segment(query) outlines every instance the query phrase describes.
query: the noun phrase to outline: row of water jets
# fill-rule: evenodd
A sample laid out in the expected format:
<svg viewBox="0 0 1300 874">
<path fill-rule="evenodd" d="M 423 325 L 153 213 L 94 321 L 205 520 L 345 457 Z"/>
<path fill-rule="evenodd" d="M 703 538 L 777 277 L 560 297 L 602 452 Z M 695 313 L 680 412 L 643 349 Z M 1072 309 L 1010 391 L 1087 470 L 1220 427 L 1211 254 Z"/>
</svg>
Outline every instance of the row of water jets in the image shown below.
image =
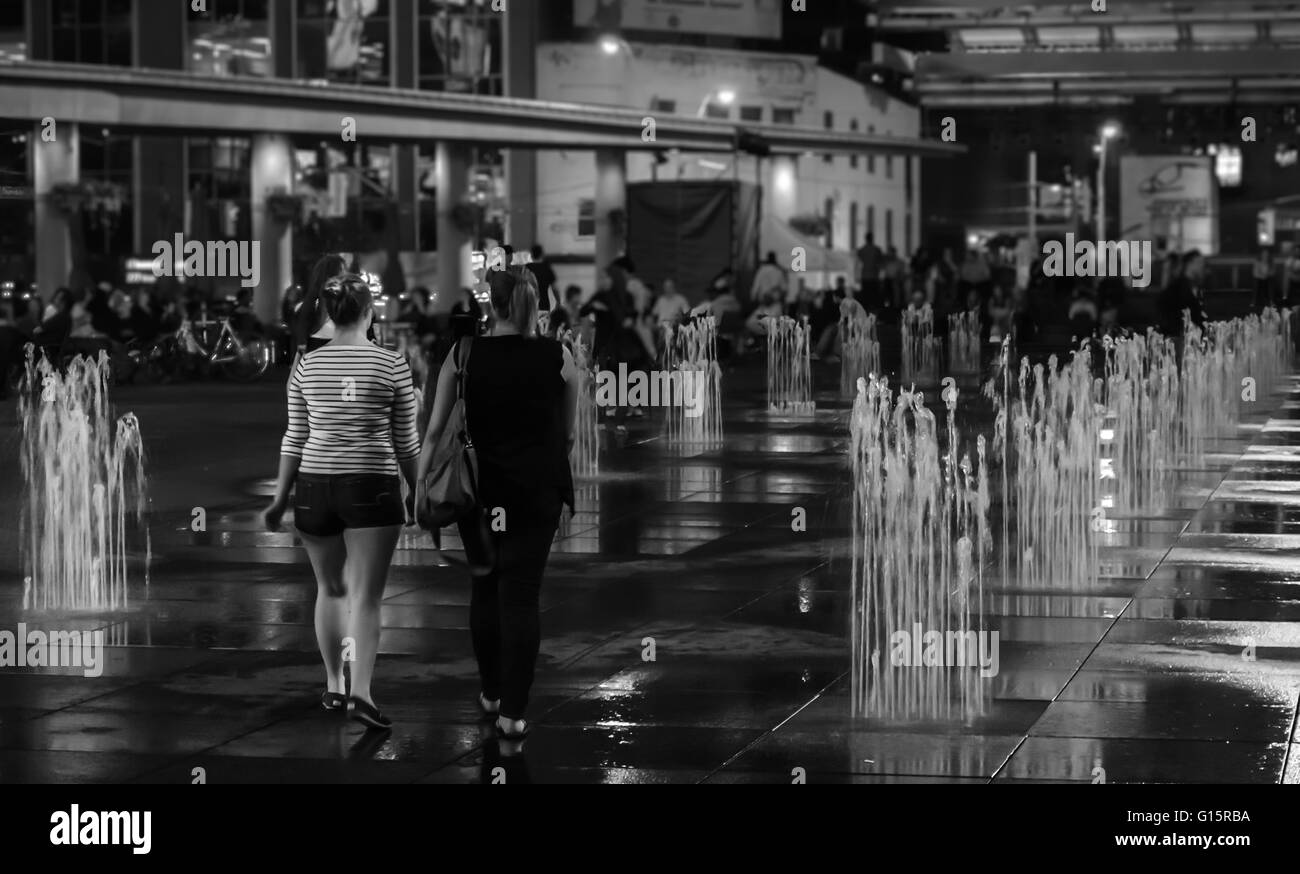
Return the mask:
<svg viewBox="0 0 1300 874">
<path fill-rule="evenodd" d="M 573 474 L 580 478 L 596 477 L 599 471 L 599 409 L 596 402 L 594 368 L 591 352 L 582 338 L 572 331 L 566 331 L 561 340 L 572 356 L 578 380 L 574 443 L 570 450 L 570 463 Z"/>
<path fill-rule="evenodd" d="M 695 374 L 695 389 L 700 396 L 686 399 L 695 402 L 693 410 L 686 403 L 666 406 L 665 436 L 672 445 L 699 450 L 721 447 L 723 436 L 721 380 L 722 372 L 718 357 L 716 317 L 704 315 L 682 325 L 664 324 L 661 365 L 665 373 L 690 372 Z"/>
<path fill-rule="evenodd" d="M 899 718 L 921 711 L 938 717 L 982 706 L 984 687 L 977 674 L 964 670 L 890 670 L 895 633 L 917 630 L 940 635 L 941 641 L 979 626 L 983 612 L 985 559 L 992 545 L 987 513 L 991 502 L 984 436 L 976 438 L 974 460 L 956 425 L 957 390 L 945 391 L 946 418 L 943 427 L 917 391 L 892 391 L 884 379 L 862 379 L 852 414 L 851 455 L 854 472 L 852 543 L 852 698 L 854 711 Z"/>
<path fill-rule="evenodd" d="M 802 414 L 812 413 L 815 409 L 812 385 L 811 362 L 812 340 L 811 327 L 807 319 L 797 320 L 784 315 L 766 320 L 767 340 L 767 405 L 770 412 Z"/>
<path fill-rule="evenodd" d="M 854 488 L 852 517 L 853 703 L 858 714 L 899 718 L 935 718 L 982 713 L 985 692 L 976 668 L 900 670 L 888 664 L 892 636 L 899 631 L 986 632 L 986 575 L 996 575 L 1003 587 L 1029 594 L 1087 592 L 1098 577 L 1100 539 L 1116 532 L 1118 517 L 1151 513 L 1174 498 L 1176 470 L 1202 465 L 1215 440 L 1233 435 L 1250 404 L 1271 394 L 1292 369 L 1293 353 L 1291 311 L 1267 310 L 1260 315 L 1210 324 L 1202 331 L 1188 324 L 1181 344 L 1155 333 L 1083 345 L 1063 363 L 1054 356 L 1046 364 L 1012 363 L 1006 343 L 983 393 L 993 409 L 993 438 L 964 436 L 956 423 L 958 388 L 946 379 L 944 428 L 917 391 L 893 392 L 883 378 L 860 379 L 850 425 Z M 994 491 L 1000 496 L 997 523 L 990 518 Z"/>
<path fill-rule="evenodd" d="M 876 315 L 867 313 L 855 299 L 847 298 L 841 304 L 839 331 L 841 351 L 841 396 L 848 398 L 856 397 L 858 380 L 882 372 Z M 938 382 L 941 342 L 934 334 L 934 314 L 929 305 L 918 308 L 912 305 L 903 315 L 901 330 L 900 378 L 903 383 L 931 384 Z M 948 316 L 948 364 L 950 372 L 958 374 L 976 374 L 981 370 L 982 350 L 982 326 L 978 311 L 969 311 Z"/>
<path fill-rule="evenodd" d="M 24 483 L 21 532 L 25 573 L 23 609 L 43 611 L 117 611 L 129 607 L 129 555 L 144 550 L 144 582 L 147 587 L 151 547 L 145 515 L 147 499 L 143 445 L 138 421 L 132 413 L 114 420 L 109 401 L 110 365 L 107 356 L 75 358 L 61 371 L 29 347 L 19 400 L 21 469 Z"/>
</svg>

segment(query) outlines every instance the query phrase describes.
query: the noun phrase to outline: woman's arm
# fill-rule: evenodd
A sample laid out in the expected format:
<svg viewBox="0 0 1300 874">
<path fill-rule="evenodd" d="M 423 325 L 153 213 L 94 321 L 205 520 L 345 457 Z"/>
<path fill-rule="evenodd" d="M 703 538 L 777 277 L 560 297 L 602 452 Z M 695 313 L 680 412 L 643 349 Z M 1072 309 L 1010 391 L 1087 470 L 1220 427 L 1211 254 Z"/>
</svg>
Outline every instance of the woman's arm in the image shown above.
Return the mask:
<svg viewBox="0 0 1300 874">
<path fill-rule="evenodd" d="M 403 355 L 397 354 L 394 363 L 394 397 L 391 430 L 395 454 L 402 475 L 410 492 L 414 494 L 416 479 L 416 463 L 420 450 L 417 422 L 418 405 L 410 368 Z"/>
<path fill-rule="evenodd" d="M 301 386 L 303 362 L 300 357 L 288 385 L 288 424 L 281 446 L 281 454 L 275 493 L 271 503 L 263 513 L 264 524 L 269 531 L 279 530 L 281 520 L 288 506 L 289 494 L 295 482 L 301 463 L 302 454 L 309 435 L 307 407 Z"/>
<path fill-rule="evenodd" d="M 570 351 L 567 347 L 562 347 L 563 356 L 562 375 L 565 383 L 562 413 L 565 430 L 566 444 L 566 453 L 571 452 L 576 440 L 576 420 L 578 393 L 582 376 Z"/>
<path fill-rule="evenodd" d="M 423 482 L 433 461 L 433 456 L 455 401 L 456 381 L 456 359 L 462 344 L 457 343 L 446 357 L 439 373 L 433 408 L 430 415 L 428 426 L 416 469 L 416 482 Z"/>
<path fill-rule="evenodd" d="M 301 303 L 295 310 L 291 327 L 294 345 L 300 350 L 305 350 L 309 339 L 320 326 L 316 324 L 319 307 L 319 299 L 315 289 L 308 289 Z"/>
<path fill-rule="evenodd" d="M 300 456 L 281 454 L 275 495 L 271 503 L 263 513 L 264 526 L 270 531 L 276 531 L 280 530 L 281 521 L 288 506 L 289 494 L 295 481 L 301 462 Z"/>
</svg>

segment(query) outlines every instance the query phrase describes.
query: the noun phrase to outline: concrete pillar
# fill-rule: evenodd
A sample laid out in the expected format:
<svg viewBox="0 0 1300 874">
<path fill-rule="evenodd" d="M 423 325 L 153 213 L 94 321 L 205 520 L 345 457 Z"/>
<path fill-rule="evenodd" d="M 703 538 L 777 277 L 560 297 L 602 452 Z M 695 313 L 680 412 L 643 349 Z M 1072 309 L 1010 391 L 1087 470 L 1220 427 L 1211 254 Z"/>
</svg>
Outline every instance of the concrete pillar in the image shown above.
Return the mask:
<svg viewBox="0 0 1300 874">
<path fill-rule="evenodd" d="M 56 123 L 56 139 L 52 142 L 42 141 L 42 127 L 38 124 L 31 135 L 30 148 L 33 166 L 35 209 L 35 243 L 36 283 L 43 300 L 48 301 L 55 289 L 66 284 L 72 269 L 72 241 L 69 220 L 50 195 L 56 185 L 79 182 L 79 129 L 75 123 Z"/>
<path fill-rule="evenodd" d="M 52 38 L 52 26 L 55 16 L 54 5 L 46 0 L 26 0 L 25 7 L 26 34 L 28 45 L 28 58 L 35 61 L 46 61 L 53 60 Z"/>
<path fill-rule="evenodd" d="M 536 98 L 536 53 L 539 39 L 541 3 L 512 3 L 504 14 L 503 37 L 504 41 L 503 64 L 504 96 L 531 99 Z M 507 196 L 510 209 L 508 216 L 507 237 L 516 248 L 527 248 L 539 241 L 540 231 L 538 216 L 538 152 L 532 149 L 513 148 L 504 150 Z"/>
<path fill-rule="evenodd" d="M 766 189 L 764 193 L 765 213 L 783 221 L 787 221 L 798 213 L 798 158 L 792 155 L 775 155 L 770 159 Z"/>
<path fill-rule="evenodd" d="M 280 78 L 296 78 L 295 60 L 296 42 L 296 18 L 294 14 L 296 3 L 268 3 L 269 33 L 272 45 L 272 61 L 274 76 Z"/>
<path fill-rule="evenodd" d="M 185 173 L 185 140 L 180 135 L 166 136 L 135 136 L 134 141 L 133 197 L 134 209 L 133 248 L 138 255 L 148 256 L 155 241 L 172 239 L 175 233 L 184 231 L 184 201 L 187 184 Z M 165 0 L 136 0 L 133 13 L 134 29 L 133 51 L 136 66 L 149 69 L 184 70 L 188 48 L 186 20 L 189 4 L 180 4 Z"/>
<path fill-rule="evenodd" d="M 184 226 L 187 185 L 185 169 L 185 141 L 181 136 L 163 137 L 139 136 L 135 138 L 133 191 L 134 203 L 134 251 L 144 256 L 151 252 L 153 244 L 160 240 L 171 240 L 176 233 L 186 231 Z"/>
<path fill-rule="evenodd" d="M 252 139 L 251 183 L 252 235 L 260 246 L 260 276 L 254 299 L 254 310 L 264 324 L 277 324 L 280 319 L 280 296 L 292 281 L 292 224 L 271 216 L 267 202 L 268 196 L 276 192 L 291 193 L 294 189 L 292 144 L 287 136 L 272 134 L 257 134 Z"/>
<path fill-rule="evenodd" d="M 596 154 L 595 215 L 595 266 L 596 288 L 604 283 L 604 269 L 614 260 L 625 253 L 626 242 L 625 229 L 616 227 L 610 218 L 612 212 L 621 211 L 626 221 L 627 189 L 626 151 L 618 149 L 598 149 Z"/>
<path fill-rule="evenodd" d="M 448 312 L 460 298 L 460 289 L 471 286 L 472 280 L 466 269 L 464 252 L 471 241 L 468 234 L 458 229 L 453 219 L 453 210 L 468 194 L 468 173 L 471 160 L 471 149 L 465 144 L 442 141 L 438 143 L 436 153 L 437 264 L 436 311 Z"/>
<path fill-rule="evenodd" d="M 399 251 L 415 252 L 419 247 L 419 202 L 418 147 L 413 144 L 393 145 L 393 189 L 397 204 L 397 228 L 390 231 L 394 244 Z M 417 0 L 392 0 L 391 13 L 397 25 L 397 36 L 392 45 L 394 87 L 398 89 L 418 89 L 418 61 L 419 29 L 416 25 L 417 11 Z"/>
<path fill-rule="evenodd" d="M 394 159 L 393 163 L 394 173 L 393 178 L 394 194 L 397 202 L 396 219 L 399 226 L 391 234 L 399 251 L 414 252 L 419 249 L 419 182 L 417 145 L 402 144 L 393 146 Z"/>
<path fill-rule="evenodd" d="M 904 158 L 911 163 L 911 185 L 909 211 L 909 219 L 911 223 L 911 238 L 913 247 L 921 247 L 924 243 L 921 233 L 922 197 L 921 199 L 922 181 L 921 173 L 922 162 L 919 157 Z M 910 257 L 911 253 L 907 253 L 906 257 Z"/>
</svg>

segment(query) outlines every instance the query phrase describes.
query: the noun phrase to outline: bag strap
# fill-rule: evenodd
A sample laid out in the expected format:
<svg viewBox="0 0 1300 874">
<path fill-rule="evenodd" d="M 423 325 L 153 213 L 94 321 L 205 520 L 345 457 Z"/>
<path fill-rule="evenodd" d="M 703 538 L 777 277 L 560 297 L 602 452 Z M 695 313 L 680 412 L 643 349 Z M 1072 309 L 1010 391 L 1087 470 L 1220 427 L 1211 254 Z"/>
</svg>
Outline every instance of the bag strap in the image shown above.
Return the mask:
<svg viewBox="0 0 1300 874">
<path fill-rule="evenodd" d="M 459 340 L 454 351 L 457 377 L 457 401 L 463 404 L 465 396 L 465 390 L 467 365 L 471 349 L 472 338 L 465 337 Z M 462 418 L 463 434 L 464 441 L 467 447 L 472 448 L 474 444 L 469 433 L 467 415 Z"/>
<path fill-rule="evenodd" d="M 463 338 L 457 342 L 454 359 L 456 364 L 457 386 L 457 399 L 461 401 L 464 397 L 464 392 L 466 372 L 472 338 Z"/>
</svg>

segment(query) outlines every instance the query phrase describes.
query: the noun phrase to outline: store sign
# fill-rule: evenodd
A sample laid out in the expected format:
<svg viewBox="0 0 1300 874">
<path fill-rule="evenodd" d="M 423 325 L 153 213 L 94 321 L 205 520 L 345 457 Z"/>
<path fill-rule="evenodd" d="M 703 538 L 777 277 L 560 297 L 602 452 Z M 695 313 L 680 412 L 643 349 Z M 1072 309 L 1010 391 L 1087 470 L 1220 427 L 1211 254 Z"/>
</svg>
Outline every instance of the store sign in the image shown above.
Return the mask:
<svg viewBox="0 0 1300 874">
<path fill-rule="evenodd" d="M 611 32 L 645 30 L 780 39 L 782 35 L 782 0 L 574 0 L 575 26 Z"/>
<path fill-rule="evenodd" d="M 1218 189 L 1213 156 L 1123 156 L 1120 162 L 1120 208 L 1123 240 L 1154 241 L 1164 237 L 1172 251 L 1183 252 L 1195 249 L 1206 255 L 1217 254 L 1219 245 L 1219 216 Z"/>
<path fill-rule="evenodd" d="M 146 258 L 129 258 L 125 259 L 123 270 L 123 284 L 129 286 L 151 286 L 157 284 L 158 276 L 154 270 L 156 259 L 152 257 Z M 180 259 L 175 262 L 173 275 L 184 276 L 184 260 Z"/>
<path fill-rule="evenodd" d="M 1275 209 L 1266 209 L 1259 212 L 1257 218 L 1257 236 L 1259 246 L 1270 247 L 1274 245 L 1276 232 L 1277 214 Z"/>
</svg>

